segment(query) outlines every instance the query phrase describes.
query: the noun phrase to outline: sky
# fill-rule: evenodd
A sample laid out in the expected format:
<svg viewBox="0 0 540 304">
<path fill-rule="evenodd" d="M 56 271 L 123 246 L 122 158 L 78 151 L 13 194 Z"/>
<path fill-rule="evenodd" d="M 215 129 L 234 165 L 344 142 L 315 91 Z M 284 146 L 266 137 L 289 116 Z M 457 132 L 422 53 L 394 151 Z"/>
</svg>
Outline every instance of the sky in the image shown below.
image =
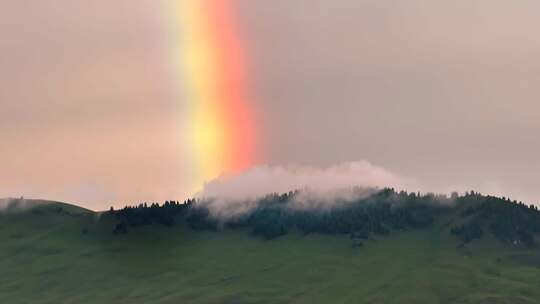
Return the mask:
<svg viewBox="0 0 540 304">
<path fill-rule="evenodd" d="M 199 39 L 195 23 L 183 22 L 183 11 L 197 5 L 198 0 L 151 0 L 85 1 L 60 0 L 52 2 L 10 1 L 0 3 L 0 140 L 0 196 L 35 197 L 73 202 L 95 210 L 143 201 L 183 200 L 203 188 L 203 183 L 233 168 L 237 174 L 256 166 L 328 168 L 365 161 L 412 182 L 414 190 L 445 192 L 471 189 L 540 204 L 540 102 L 540 2 L 531 0 L 386 1 L 372 0 L 222 0 L 231 20 L 199 14 L 219 20 L 207 36 L 228 38 L 213 44 L 201 43 L 220 39 Z M 223 136 L 231 142 L 214 151 L 215 143 L 193 144 L 193 137 L 205 137 L 196 125 L 201 116 L 193 114 L 194 103 L 202 110 L 203 122 L 213 121 L 203 98 L 214 98 L 210 103 L 225 104 L 229 91 L 246 93 L 238 102 L 251 120 L 234 128 L 225 128 L 235 136 Z M 210 48 L 218 67 L 207 79 L 237 79 L 229 83 L 234 90 L 197 86 L 194 75 L 207 61 L 185 68 L 190 44 Z M 207 163 L 217 163 L 220 154 L 242 154 L 248 147 L 253 155 L 240 166 L 215 165 L 209 170 L 200 169 Z M 231 119 L 243 118 L 236 108 Z M 214 92 L 210 97 L 192 93 Z"/>
</svg>

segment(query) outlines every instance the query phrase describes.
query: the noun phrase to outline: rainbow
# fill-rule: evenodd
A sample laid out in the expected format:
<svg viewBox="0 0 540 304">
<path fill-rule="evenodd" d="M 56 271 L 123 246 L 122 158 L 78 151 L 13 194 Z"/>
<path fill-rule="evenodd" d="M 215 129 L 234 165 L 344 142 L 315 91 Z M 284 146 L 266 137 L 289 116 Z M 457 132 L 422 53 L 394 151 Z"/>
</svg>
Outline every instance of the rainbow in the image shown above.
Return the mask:
<svg viewBox="0 0 540 304">
<path fill-rule="evenodd" d="M 227 0 L 175 0 L 176 10 L 181 34 L 180 61 L 180 68 L 184 77 L 184 89 L 188 106 L 188 118 L 189 142 L 193 152 L 195 168 L 192 173 L 193 177 L 199 184 L 224 174 L 229 174 L 243 170 L 253 165 L 260 157 L 256 141 L 258 134 L 256 114 L 248 90 L 248 61 L 245 48 L 239 34 L 239 29 L 231 1 Z"/>
</svg>

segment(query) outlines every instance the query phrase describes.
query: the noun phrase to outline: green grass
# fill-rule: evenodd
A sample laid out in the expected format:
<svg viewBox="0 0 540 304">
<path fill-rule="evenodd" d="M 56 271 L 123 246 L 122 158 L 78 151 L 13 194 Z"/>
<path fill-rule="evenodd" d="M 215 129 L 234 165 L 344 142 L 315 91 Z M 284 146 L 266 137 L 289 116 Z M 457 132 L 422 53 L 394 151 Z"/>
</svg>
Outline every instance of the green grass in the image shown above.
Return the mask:
<svg viewBox="0 0 540 304">
<path fill-rule="evenodd" d="M 37 213 L 23 213 L 0 216 L 0 303 L 273 303 L 483 303 L 540 303 L 540 253 L 536 250 L 521 250 L 508 248 L 488 238 L 466 248 L 458 249 L 456 240 L 451 237 L 443 224 L 435 225 L 432 229 L 398 233 L 365 242 L 364 247 L 353 250 L 350 238 L 343 236 L 303 235 L 293 233 L 275 240 L 266 241 L 251 237 L 247 231 L 202 232 L 179 226 L 168 228 L 157 226 L 133 229 L 127 235 L 113 236 L 109 225 L 96 223 L 96 215 L 80 209 L 69 209 L 76 216 L 55 212 L 52 207 Z"/>
</svg>

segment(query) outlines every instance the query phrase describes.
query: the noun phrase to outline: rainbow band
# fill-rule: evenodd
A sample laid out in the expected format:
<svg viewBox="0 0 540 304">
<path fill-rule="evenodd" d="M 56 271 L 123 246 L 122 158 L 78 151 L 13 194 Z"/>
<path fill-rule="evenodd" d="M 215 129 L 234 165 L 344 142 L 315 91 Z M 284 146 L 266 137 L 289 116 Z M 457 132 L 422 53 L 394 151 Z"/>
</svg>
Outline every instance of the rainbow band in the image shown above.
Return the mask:
<svg viewBox="0 0 540 304">
<path fill-rule="evenodd" d="M 230 2 L 226 0 L 179 0 L 179 6 L 182 35 L 182 54 L 183 70 L 188 82 L 186 89 L 190 107 L 191 142 L 197 159 L 198 180 L 206 181 L 221 175 L 246 169 L 256 161 L 257 155 L 255 139 L 257 134 L 254 110 L 251 106 L 246 82 L 248 66 L 245 50 L 238 35 L 238 29 Z"/>
</svg>

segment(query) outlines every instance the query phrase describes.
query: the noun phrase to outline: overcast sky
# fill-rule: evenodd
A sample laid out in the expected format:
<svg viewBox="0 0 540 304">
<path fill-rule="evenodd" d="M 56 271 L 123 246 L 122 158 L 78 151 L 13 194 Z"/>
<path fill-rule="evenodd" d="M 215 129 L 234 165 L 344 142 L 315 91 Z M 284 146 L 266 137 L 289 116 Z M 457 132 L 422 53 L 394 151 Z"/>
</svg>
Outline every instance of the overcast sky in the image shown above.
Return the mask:
<svg viewBox="0 0 540 304">
<path fill-rule="evenodd" d="M 384 1 L 376 0 L 238 0 L 239 16 L 252 64 L 251 91 L 255 97 L 253 103 L 261 115 L 266 164 L 328 166 L 348 161 L 367 160 L 402 176 L 417 179 L 424 190 L 446 191 L 471 188 L 540 203 L 540 34 L 540 2 L 533 0 Z M 176 39 L 171 39 L 166 2 L 145 0 L 91 1 L 58 0 L 53 2 L 33 1 L 9 1 L 0 3 L 0 140 L 0 196 L 29 196 L 78 202 L 93 209 L 145 200 L 183 199 L 192 189 L 188 189 L 186 147 L 182 146 L 184 105 L 170 55 Z"/>
</svg>

